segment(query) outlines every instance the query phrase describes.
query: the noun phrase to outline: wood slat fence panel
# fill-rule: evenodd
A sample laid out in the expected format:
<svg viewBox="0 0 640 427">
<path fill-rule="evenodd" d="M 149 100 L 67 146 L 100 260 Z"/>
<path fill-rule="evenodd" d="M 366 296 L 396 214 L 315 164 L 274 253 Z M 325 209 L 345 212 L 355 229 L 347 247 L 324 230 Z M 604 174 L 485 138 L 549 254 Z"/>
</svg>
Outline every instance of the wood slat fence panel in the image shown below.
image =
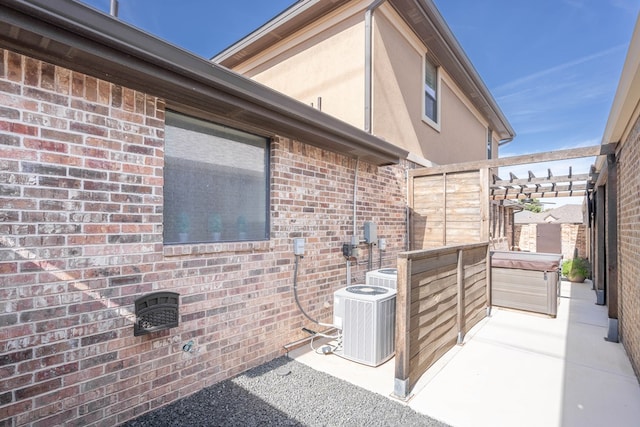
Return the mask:
<svg viewBox="0 0 640 427">
<path fill-rule="evenodd" d="M 461 343 L 467 331 L 485 317 L 488 304 L 488 283 L 489 242 L 452 246 L 401 253 L 398 257 L 398 277 L 396 307 L 396 357 L 394 393 L 399 398 L 406 399 L 418 380 L 428 368 L 457 343 Z"/>
<path fill-rule="evenodd" d="M 410 181 L 411 233 L 411 250 L 435 248 L 452 245 L 480 242 L 488 239 L 488 171 L 483 169 L 453 173 L 430 174 L 427 169 L 422 171 L 413 171 Z"/>
</svg>

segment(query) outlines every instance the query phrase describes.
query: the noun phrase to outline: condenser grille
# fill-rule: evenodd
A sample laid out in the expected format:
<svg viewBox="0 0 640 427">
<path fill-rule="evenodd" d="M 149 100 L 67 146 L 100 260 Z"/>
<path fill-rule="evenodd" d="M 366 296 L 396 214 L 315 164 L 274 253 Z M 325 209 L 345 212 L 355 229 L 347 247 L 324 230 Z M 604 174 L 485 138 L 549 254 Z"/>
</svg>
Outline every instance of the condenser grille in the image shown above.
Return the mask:
<svg viewBox="0 0 640 427">
<path fill-rule="evenodd" d="M 383 269 L 370 271 L 366 273 L 366 284 L 369 286 L 377 286 L 386 288 L 391 289 L 397 289 L 397 269 L 386 268 L 388 269 Z"/>
<path fill-rule="evenodd" d="M 376 366 L 393 357 L 395 341 L 395 292 L 392 296 L 377 300 L 363 300 L 356 297 L 344 297 L 340 298 L 343 338 L 343 357 L 368 365 Z"/>
</svg>

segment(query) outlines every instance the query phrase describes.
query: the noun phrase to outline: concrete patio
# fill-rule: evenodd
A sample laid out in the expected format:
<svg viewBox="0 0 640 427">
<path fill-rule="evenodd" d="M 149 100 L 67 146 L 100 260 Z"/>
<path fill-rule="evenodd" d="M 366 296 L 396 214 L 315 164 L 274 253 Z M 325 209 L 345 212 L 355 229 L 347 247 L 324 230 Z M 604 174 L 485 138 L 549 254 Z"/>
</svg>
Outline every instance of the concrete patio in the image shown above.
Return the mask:
<svg viewBox="0 0 640 427">
<path fill-rule="evenodd" d="M 483 320 L 466 335 L 464 345 L 454 347 L 424 374 L 413 390 L 413 395 L 407 403 L 415 410 L 454 426 L 601 426 L 605 425 L 637 426 L 640 419 L 640 387 L 622 345 L 605 341 L 607 333 L 607 307 L 595 305 L 595 294 L 589 281 L 583 284 L 562 283 L 557 318 L 516 311 L 494 308 L 490 317 Z M 326 355 L 313 351 L 308 345 L 290 352 L 289 356 L 295 360 L 379 394 L 390 396 L 394 381 L 394 358 L 375 369 L 334 355 Z M 316 348 L 322 344 L 314 342 Z"/>
</svg>

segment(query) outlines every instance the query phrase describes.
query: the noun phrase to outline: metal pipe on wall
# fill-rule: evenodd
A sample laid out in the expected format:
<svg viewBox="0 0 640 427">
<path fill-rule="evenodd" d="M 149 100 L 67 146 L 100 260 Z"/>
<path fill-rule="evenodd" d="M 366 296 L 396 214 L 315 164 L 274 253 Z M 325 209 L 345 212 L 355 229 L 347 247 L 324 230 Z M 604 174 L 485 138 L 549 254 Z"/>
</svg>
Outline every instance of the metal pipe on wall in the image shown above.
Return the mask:
<svg viewBox="0 0 640 427">
<path fill-rule="evenodd" d="M 118 13 L 119 5 L 118 0 L 111 0 L 110 5 L 110 15 L 116 17 L 118 17 Z"/>
<path fill-rule="evenodd" d="M 364 130 L 369 133 L 372 133 L 372 97 L 373 63 L 373 13 L 385 0 L 375 0 L 370 4 L 365 13 L 365 119 Z"/>
</svg>

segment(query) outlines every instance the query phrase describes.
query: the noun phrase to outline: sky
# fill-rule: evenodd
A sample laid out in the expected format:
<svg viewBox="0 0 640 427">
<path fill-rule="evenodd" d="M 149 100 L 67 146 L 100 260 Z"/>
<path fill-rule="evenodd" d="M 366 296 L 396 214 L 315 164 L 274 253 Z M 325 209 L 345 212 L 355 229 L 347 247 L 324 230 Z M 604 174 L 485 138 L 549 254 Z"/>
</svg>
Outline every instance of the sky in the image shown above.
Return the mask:
<svg viewBox="0 0 640 427">
<path fill-rule="evenodd" d="M 500 157 L 600 144 L 633 30 L 640 10 L 640 0 L 433 0 L 445 20 L 517 134 L 514 140 L 500 149 Z M 209 58 L 251 32 L 293 4 L 292 0 L 119 0 L 119 15 L 120 19 L 200 56 Z M 594 158 L 500 169 L 500 177 L 508 177 L 509 172 L 525 178 L 529 169 L 537 176 L 545 176 L 548 167 L 555 175 L 566 175 L 571 165 L 574 173 L 587 173 Z M 108 13 L 110 0 L 83 0 L 87 4 Z M 557 206 L 568 201 L 556 200 Z M 569 201 L 580 203 L 581 199 L 573 199 Z"/>
</svg>

